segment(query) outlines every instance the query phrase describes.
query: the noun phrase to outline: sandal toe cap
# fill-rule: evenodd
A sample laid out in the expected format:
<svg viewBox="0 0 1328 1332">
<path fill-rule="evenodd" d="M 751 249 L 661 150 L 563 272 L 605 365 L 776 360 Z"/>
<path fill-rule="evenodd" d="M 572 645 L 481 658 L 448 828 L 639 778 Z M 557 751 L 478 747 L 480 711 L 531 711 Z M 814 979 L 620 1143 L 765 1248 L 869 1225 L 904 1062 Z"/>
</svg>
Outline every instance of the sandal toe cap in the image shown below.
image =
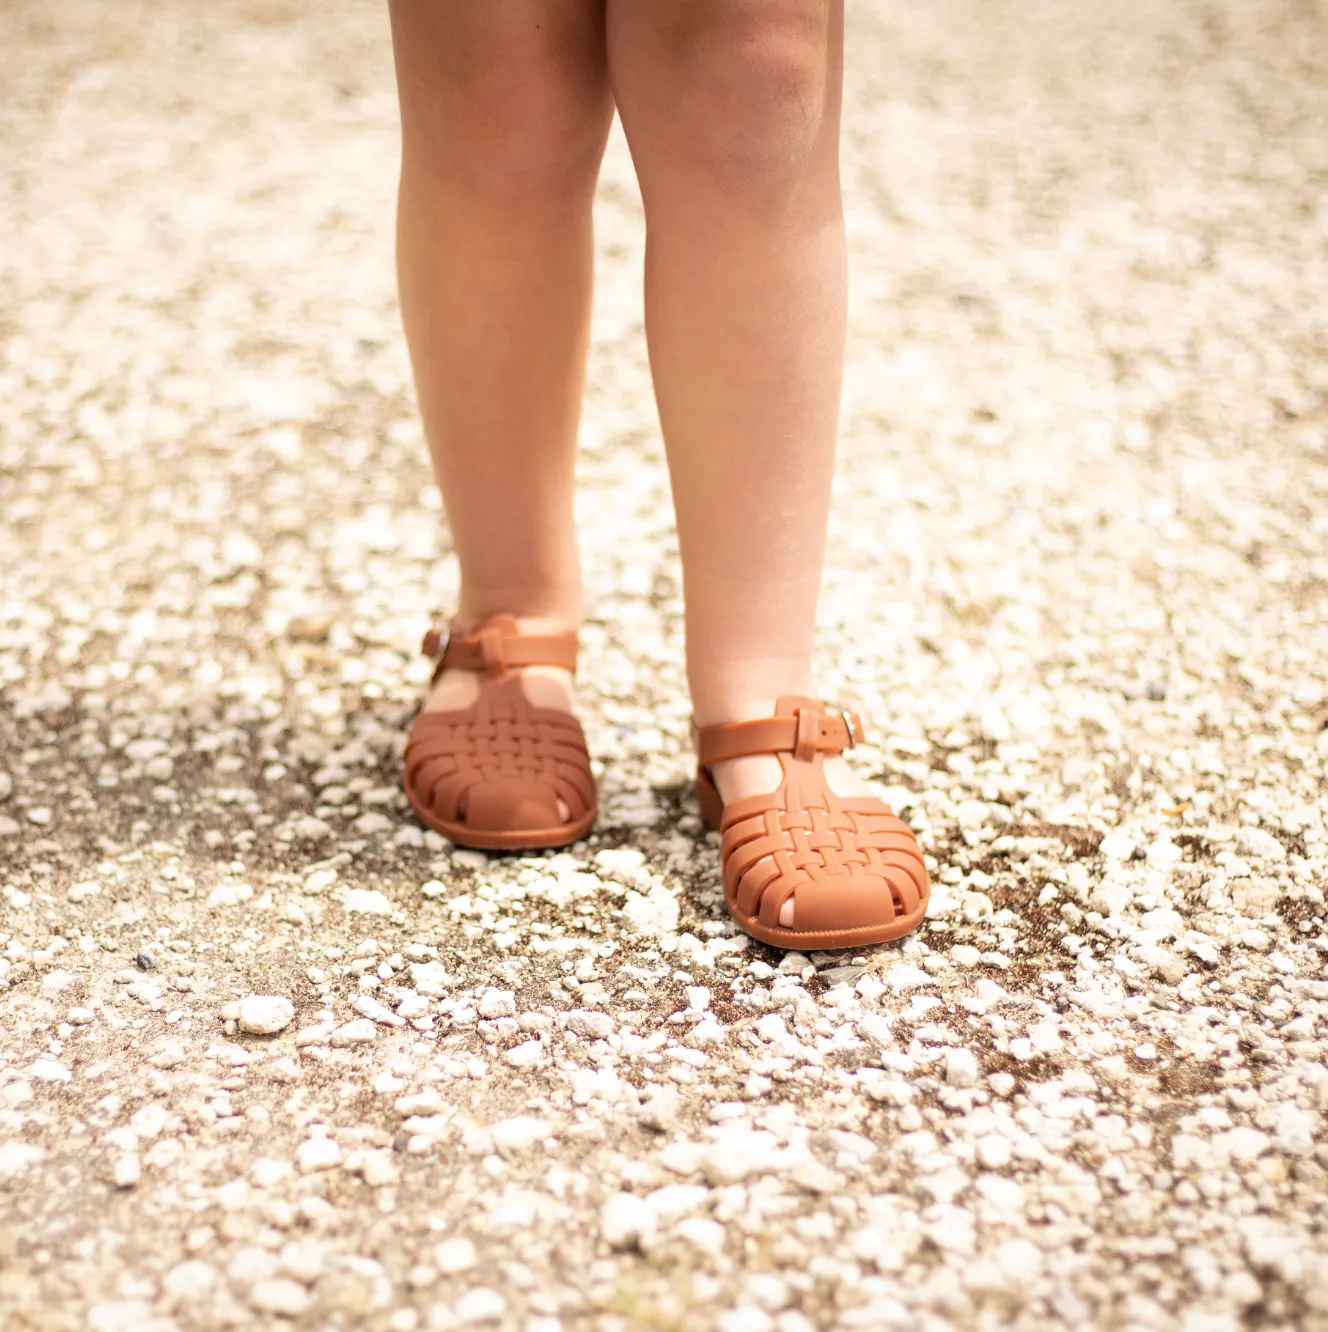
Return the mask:
<svg viewBox="0 0 1328 1332">
<path fill-rule="evenodd" d="M 793 929 L 802 932 L 840 932 L 888 926 L 912 916 L 925 907 L 927 893 L 918 891 L 916 883 L 908 876 L 848 870 L 843 872 L 810 877 L 795 887 L 791 895 L 794 902 Z M 767 893 L 759 915 L 766 925 L 777 925 L 780 908 L 790 893 Z"/>
<path fill-rule="evenodd" d="M 465 825 L 477 831 L 500 832 L 556 827 L 563 822 L 553 789 L 540 781 L 515 778 L 498 778 L 476 782 L 467 789 L 465 797 Z"/>
</svg>

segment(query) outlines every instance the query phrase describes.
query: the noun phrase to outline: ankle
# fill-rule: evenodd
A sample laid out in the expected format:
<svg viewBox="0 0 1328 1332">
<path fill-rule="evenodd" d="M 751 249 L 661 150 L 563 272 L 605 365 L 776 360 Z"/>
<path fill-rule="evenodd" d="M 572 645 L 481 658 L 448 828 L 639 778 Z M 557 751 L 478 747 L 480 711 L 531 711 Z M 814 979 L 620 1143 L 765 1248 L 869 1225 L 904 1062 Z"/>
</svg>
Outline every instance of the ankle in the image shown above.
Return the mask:
<svg viewBox="0 0 1328 1332">
<path fill-rule="evenodd" d="M 515 619 L 518 631 L 524 635 L 556 635 L 577 634 L 580 626 L 580 612 L 570 611 L 561 613 L 544 611 L 530 614 L 523 614 L 509 608 L 472 610 L 469 606 L 463 606 L 450 620 L 450 629 L 453 634 L 468 635 L 484 620 L 496 614 L 510 614 Z"/>
<path fill-rule="evenodd" d="M 810 660 L 803 658 L 765 658 L 745 660 L 719 667 L 712 661 L 689 670 L 693 709 L 693 720 L 696 727 L 768 718 L 774 715 L 778 698 L 789 695 L 814 697 Z"/>
</svg>

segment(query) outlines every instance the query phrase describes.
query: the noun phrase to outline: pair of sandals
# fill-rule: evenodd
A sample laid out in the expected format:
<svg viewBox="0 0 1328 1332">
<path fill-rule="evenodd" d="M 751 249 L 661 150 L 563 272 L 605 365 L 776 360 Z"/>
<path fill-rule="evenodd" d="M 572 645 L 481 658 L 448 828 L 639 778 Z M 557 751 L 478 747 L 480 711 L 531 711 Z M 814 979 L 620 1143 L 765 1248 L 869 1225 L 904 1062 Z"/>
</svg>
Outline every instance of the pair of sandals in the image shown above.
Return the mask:
<svg viewBox="0 0 1328 1332">
<path fill-rule="evenodd" d="M 862 733 L 857 715 L 831 713 L 816 699 L 785 695 L 771 718 L 699 728 L 697 790 L 705 823 L 721 832 L 725 902 L 739 927 L 762 942 L 785 949 L 846 949 L 895 939 L 916 929 L 925 915 L 930 885 L 923 857 L 912 831 L 877 797 L 838 798 L 824 777 L 823 758 L 851 748 Z M 477 702 L 462 710 L 421 712 L 412 726 L 405 752 L 403 786 L 420 820 L 458 845 L 493 850 L 556 848 L 587 834 L 596 816 L 597 795 L 582 727 L 568 712 L 532 705 L 522 687 L 520 669 L 541 664 L 575 672 L 578 643 L 574 635 L 522 635 L 512 615 L 492 615 L 464 636 L 426 633 L 422 650 L 436 663 L 434 679 L 445 669 L 466 669 L 486 676 Z M 709 772 L 710 764 L 756 754 L 777 755 L 784 777 L 777 791 L 724 803 Z M 794 926 L 780 925 L 781 908 L 796 894 Z"/>
</svg>

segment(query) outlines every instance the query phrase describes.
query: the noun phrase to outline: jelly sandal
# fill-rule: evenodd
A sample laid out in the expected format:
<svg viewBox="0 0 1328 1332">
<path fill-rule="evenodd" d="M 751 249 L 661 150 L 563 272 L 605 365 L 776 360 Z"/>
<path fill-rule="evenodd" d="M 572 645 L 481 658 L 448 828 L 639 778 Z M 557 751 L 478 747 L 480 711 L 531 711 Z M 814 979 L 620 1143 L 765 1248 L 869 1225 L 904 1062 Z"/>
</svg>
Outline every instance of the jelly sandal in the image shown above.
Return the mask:
<svg viewBox="0 0 1328 1332">
<path fill-rule="evenodd" d="M 780 948 L 821 950 L 856 947 L 892 940 L 917 929 L 925 914 L 931 882 L 914 833 L 878 797 L 837 797 L 823 771 L 823 758 L 851 748 L 862 733 L 857 715 L 828 713 L 823 703 L 794 695 L 779 698 L 773 718 L 709 726 L 697 730 L 698 794 L 705 823 L 721 832 L 725 906 L 741 928 L 758 940 Z M 718 761 L 759 754 L 777 755 L 784 779 L 776 792 L 723 803 L 708 768 Z M 794 896 L 795 925 L 779 925 L 781 908 Z"/>
<path fill-rule="evenodd" d="M 597 795 L 582 727 L 565 711 L 533 705 L 523 690 L 519 668 L 543 664 L 575 672 L 578 641 L 574 635 L 523 635 L 511 615 L 494 615 L 479 623 L 464 637 L 430 630 L 423 642 L 423 652 L 435 662 L 434 681 L 445 668 L 483 672 L 479 699 L 466 709 L 420 712 L 410 731 L 404 757 L 403 788 L 420 821 L 458 845 L 482 849 L 525 849 L 563 847 L 587 833 L 596 815 Z M 559 798 L 570 812 L 567 821 L 560 818 Z"/>
</svg>

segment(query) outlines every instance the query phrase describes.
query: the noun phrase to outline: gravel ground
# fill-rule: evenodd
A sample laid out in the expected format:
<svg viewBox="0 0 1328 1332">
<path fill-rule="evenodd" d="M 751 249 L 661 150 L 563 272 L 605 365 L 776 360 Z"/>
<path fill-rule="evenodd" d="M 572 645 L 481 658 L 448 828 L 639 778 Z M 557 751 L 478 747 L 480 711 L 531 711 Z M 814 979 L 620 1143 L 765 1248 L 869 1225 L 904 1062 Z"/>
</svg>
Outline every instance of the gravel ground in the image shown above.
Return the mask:
<svg viewBox="0 0 1328 1332">
<path fill-rule="evenodd" d="M 1328 1329 L 1328 927 L 1328 555 L 1328 8 L 1314 0 L 852 4 L 844 155 L 854 276 L 843 451 L 823 609 L 822 687 L 872 718 L 876 743 L 853 754 L 917 828 L 939 882 L 919 936 L 856 956 L 782 956 L 736 935 L 721 912 L 717 854 L 689 791 L 678 569 L 640 325 L 640 200 L 616 137 L 601 187 L 599 302 L 581 470 L 588 599 L 582 710 L 605 795 L 596 835 L 559 855 L 484 857 L 419 830 L 397 792 L 398 750 L 427 675 L 414 644 L 454 589 L 395 313 L 390 242 L 396 117 L 383 13 L 364 0 L 337 13 L 280 0 L 6 1 L 0 32 L 0 959 L 0 1328 L 140 1332 L 238 1327 L 770 1332 L 866 1328 Z"/>
</svg>

